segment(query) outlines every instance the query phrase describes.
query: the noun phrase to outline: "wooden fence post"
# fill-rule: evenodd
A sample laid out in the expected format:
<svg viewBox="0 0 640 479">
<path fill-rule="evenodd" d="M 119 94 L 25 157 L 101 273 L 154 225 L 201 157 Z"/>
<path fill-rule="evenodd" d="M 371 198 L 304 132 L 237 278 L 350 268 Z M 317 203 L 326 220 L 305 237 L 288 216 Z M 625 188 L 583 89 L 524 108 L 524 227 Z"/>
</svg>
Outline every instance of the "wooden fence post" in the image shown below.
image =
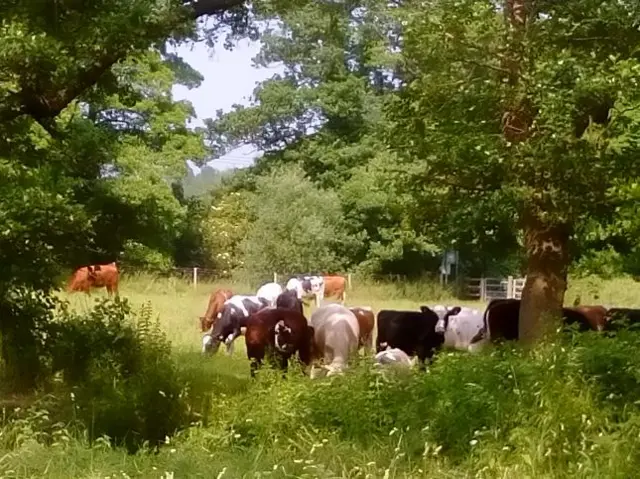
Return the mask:
<svg viewBox="0 0 640 479">
<path fill-rule="evenodd" d="M 482 277 L 480 279 L 480 299 L 481 301 L 485 301 L 486 299 L 486 278 Z"/>
<path fill-rule="evenodd" d="M 198 277 L 198 269 L 199 268 L 195 267 L 193 269 L 193 285 L 194 289 L 197 289 Z"/>
<path fill-rule="evenodd" d="M 273 275 L 273 282 L 276 283 L 278 282 L 278 276 L 276 272 L 274 272 Z"/>
<path fill-rule="evenodd" d="M 507 281 L 507 299 L 511 299 L 515 297 L 515 293 L 514 280 L 513 276 L 508 276 Z"/>
<path fill-rule="evenodd" d="M 351 273 L 348 273 L 347 277 L 348 287 L 350 291 L 352 288 L 352 277 Z"/>
</svg>

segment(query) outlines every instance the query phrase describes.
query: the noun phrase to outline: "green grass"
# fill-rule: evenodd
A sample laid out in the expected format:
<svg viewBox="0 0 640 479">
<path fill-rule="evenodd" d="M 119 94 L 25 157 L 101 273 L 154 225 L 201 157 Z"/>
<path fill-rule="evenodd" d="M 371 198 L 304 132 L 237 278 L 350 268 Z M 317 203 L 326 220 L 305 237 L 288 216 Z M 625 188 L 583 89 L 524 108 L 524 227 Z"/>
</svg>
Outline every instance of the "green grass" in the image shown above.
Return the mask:
<svg viewBox="0 0 640 479">
<path fill-rule="evenodd" d="M 501 347 L 475 356 L 453 353 L 443 354 L 429 373 L 375 374 L 363 360 L 342 377 L 313 381 L 293 373 L 284 381 L 276 373 L 264 370 L 257 381 L 250 380 L 243 340 L 238 339 L 233 357 L 221 353 L 206 359 L 200 356 L 201 335 L 197 319 L 205 310 L 210 291 L 224 285 L 239 293 L 252 293 L 256 289 L 240 284 L 200 284 L 196 290 L 182 281 L 137 277 L 123 280 L 120 293 L 138 307 L 149 301 L 172 345 L 172 353 L 192 416 L 192 424 L 171 437 L 158 452 L 143 450 L 133 455 L 103 439 L 90 443 L 85 430 L 74 425 L 70 416 L 63 421 L 51 411 L 45 396 L 25 411 L 4 410 L 0 439 L 0 477 L 104 478 L 109 477 L 173 477 L 402 478 L 425 477 L 468 478 L 634 477 L 640 462 L 640 410 L 640 359 L 636 353 L 640 338 L 633 334 L 612 341 L 591 333 L 555 344 L 544 344 L 530 352 Z M 347 304 L 386 308 L 417 308 L 420 304 L 460 303 L 436 286 L 416 284 L 398 285 L 354 283 L 354 289 L 347 292 Z M 600 282 L 590 279 L 573 282 L 566 298 L 569 305 L 578 294 L 583 304 L 596 302 L 637 307 L 640 288 L 632 279 Z M 92 309 L 94 299 L 77 293 L 67 297 L 77 311 Z M 482 303 L 464 302 L 469 306 L 482 307 Z M 12 413 L 22 419 L 9 421 Z"/>
</svg>

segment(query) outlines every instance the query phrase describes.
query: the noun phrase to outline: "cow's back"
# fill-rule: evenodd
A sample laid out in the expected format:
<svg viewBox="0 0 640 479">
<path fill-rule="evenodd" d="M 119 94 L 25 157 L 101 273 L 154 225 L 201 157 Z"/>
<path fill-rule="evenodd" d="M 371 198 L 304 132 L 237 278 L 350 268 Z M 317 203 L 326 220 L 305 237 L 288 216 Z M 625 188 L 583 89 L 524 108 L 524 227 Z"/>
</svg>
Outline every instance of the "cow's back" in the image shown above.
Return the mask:
<svg viewBox="0 0 640 479">
<path fill-rule="evenodd" d="M 310 319 L 310 324 L 314 329 L 314 342 L 319 353 L 325 357 L 325 360 L 333 360 L 336 356 L 346 361 L 350 353 L 358 350 L 359 338 L 359 327 L 357 318 L 349 309 L 341 305 L 335 304 L 330 304 L 318 308 L 312 315 Z"/>
</svg>

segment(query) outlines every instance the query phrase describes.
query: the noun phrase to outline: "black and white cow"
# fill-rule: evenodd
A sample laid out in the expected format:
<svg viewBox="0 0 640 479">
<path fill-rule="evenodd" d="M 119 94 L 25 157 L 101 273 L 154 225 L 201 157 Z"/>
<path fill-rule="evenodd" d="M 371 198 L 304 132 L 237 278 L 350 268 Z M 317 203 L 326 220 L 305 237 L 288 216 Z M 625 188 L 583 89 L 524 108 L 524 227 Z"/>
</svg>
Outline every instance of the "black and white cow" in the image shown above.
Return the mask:
<svg viewBox="0 0 640 479">
<path fill-rule="evenodd" d="M 285 290 L 295 290 L 300 301 L 301 299 L 313 296 L 315 299 L 316 307 L 320 307 L 321 302 L 324 297 L 324 280 L 323 276 L 302 276 L 300 277 L 294 277 L 289 279 L 285 287 Z"/>
<path fill-rule="evenodd" d="M 444 341 L 444 335 L 435 331 L 436 325 L 440 319 L 436 312 L 426 306 L 422 306 L 419 311 L 380 310 L 377 316 L 377 330 L 376 349 L 378 353 L 389 348 L 399 348 L 410 356 L 417 356 L 421 364 L 427 359 L 431 360 L 436 351 L 441 347 Z"/>
<path fill-rule="evenodd" d="M 264 298 L 256 296 L 235 295 L 224 303 L 223 309 L 211 330 L 203 336 L 202 345 L 202 352 L 213 354 L 217 352 L 221 343 L 224 342 L 229 355 L 233 353 L 233 342 L 241 333 L 241 328 L 246 327 L 246 322 L 250 315 L 263 309 L 269 306 L 269 301 Z"/>
</svg>

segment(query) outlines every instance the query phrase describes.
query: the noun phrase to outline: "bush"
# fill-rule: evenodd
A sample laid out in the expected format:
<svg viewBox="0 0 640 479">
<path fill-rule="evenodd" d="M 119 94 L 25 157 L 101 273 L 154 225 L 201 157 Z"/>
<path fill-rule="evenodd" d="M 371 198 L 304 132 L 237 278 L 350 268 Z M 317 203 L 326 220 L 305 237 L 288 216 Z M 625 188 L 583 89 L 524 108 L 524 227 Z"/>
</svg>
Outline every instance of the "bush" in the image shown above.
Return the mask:
<svg viewBox="0 0 640 479">
<path fill-rule="evenodd" d="M 181 383 L 171 356 L 170 346 L 156 319 L 152 320 L 153 313 L 148 303 L 133 314 L 127 300 L 100 300 L 93 310 L 83 315 L 62 310 L 58 321 L 52 325 L 50 343 L 53 371 L 61 373 L 63 382 L 72 392 L 74 415 L 88 428 L 90 439 L 106 435 L 116 444 L 125 444 L 129 450 L 136 450 L 145 440 L 156 446 L 188 421 L 187 408 L 181 396 Z"/>
</svg>

